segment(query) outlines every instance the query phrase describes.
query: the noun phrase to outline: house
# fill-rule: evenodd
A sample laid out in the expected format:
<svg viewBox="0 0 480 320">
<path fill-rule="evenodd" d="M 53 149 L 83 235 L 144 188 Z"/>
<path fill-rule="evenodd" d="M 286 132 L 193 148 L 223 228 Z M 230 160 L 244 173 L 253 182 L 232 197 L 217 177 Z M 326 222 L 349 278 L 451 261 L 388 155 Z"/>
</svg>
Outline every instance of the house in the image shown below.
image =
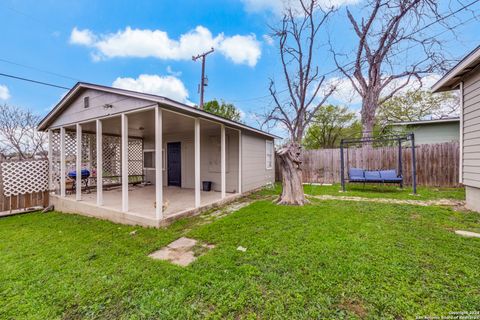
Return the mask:
<svg viewBox="0 0 480 320">
<path fill-rule="evenodd" d="M 480 45 L 464 58 L 435 84 L 431 89 L 436 92 L 455 90 L 460 90 L 460 171 L 459 175 L 461 183 L 465 184 L 467 207 L 480 212 L 480 68 Z"/>
<path fill-rule="evenodd" d="M 202 209 L 234 199 L 240 195 L 274 182 L 274 142 L 275 136 L 248 126 L 160 96 L 87 83 L 77 83 L 40 123 L 39 130 L 48 132 L 49 140 L 50 182 L 52 192 L 51 202 L 57 210 L 102 218 L 121 223 L 158 227 L 180 217 L 197 213 Z"/>
<path fill-rule="evenodd" d="M 419 145 L 422 144 L 430 144 L 443 143 L 455 141 L 459 141 L 459 137 L 460 131 L 459 132 L 460 119 L 456 116 L 451 118 L 444 118 L 432 120 L 407 121 L 403 122 L 396 122 L 391 124 L 394 131 L 407 132 L 413 132 L 415 135 L 415 143 Z"/>
</svg>

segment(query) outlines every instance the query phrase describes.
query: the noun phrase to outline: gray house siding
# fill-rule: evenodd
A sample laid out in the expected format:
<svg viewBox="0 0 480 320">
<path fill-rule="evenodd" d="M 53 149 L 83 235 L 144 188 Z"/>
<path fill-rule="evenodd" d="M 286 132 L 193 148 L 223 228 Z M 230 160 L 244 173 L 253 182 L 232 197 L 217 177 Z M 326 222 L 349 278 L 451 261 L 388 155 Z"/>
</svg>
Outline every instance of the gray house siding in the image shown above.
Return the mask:
<svg viewBox="0 0 480 320">
<path fill-rule="evenodd" d="M 51 125 L 51 127 L 57 127 L 75 123 L 94 119 L 116 114 L 120 114 L 127 111 L 138 109 L 143 107 L 155 105 L 156 103 L 151 102 L 151 101 L 128 97 L 123 97 L 117 94 L 102 92 L 98 90 L 88 89 L 81 94 L 55 119 Z M 84 97 L 89 97 L 89 102 L 90 106 L 87 108 L 84 107 Z M 105 108 L 105 104 L 111 104 L 113 108 Z"/>
<path fill-rule="evenodd" d="M 463 89 L 463 150 L 461 151 L 463 156 L 463 183 L 467 186 L 480 188 L 480 72 L 475 72 L 464 80 Z"/>
<path fill-rule="evenodd" d="M 270 183 L 274 183 L 275 178 L 274 167 L 274 163 L 271 169 L 266 169 L 266 138 L 243 131 L 242 136 L 242 192 L 253 190 L 266 185 Z M 269 141 L 273 141 L 270 138 Z"/>
</svg>

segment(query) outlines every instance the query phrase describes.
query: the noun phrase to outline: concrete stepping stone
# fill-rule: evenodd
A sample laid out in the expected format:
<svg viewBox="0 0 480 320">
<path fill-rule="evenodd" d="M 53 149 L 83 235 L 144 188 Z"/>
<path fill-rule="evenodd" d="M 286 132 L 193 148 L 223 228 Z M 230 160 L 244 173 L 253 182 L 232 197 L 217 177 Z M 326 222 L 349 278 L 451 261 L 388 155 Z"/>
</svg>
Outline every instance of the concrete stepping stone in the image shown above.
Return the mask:
<svg viewBox="0 0 480 320">
<path fill-rule="evenodd" d="M 457 230 L 454 232 L 458 235 L 466 237 L 471 237 L 480 238 L 480 233 L 478 233 L 467 231 L 461 230 Z"/>
<path fill-rule="evenodd" d="M 197 240 L 185 237 L 181 237 L 168 245 L 150 254 L 149 257 L 153 259 L 160 260 L 164 260 L 180 266 L 187 266 L 194 261 L 201 255 L 207 251 L 214 248 L 214 245 L 204 244 L 199 244 Z"/>
</svg>

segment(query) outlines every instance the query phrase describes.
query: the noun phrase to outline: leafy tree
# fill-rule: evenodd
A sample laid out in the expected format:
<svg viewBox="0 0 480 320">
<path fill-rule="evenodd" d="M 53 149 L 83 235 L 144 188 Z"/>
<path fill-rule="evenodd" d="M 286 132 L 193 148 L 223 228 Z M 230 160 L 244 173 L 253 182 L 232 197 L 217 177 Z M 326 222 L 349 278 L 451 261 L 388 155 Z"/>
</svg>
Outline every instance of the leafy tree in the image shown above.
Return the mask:
<svg viewBox="0 0 480 320">
<path fill-rule="evenodd" d="M 377 116 L 379 124 L 384 126 L 392 122 L 411 121 L 430 119 L 437 119 L 446 116 L 450 116 L 457 115 L 459 105 L 457 96 L 449 92 L 434 94 L 428 91 L 422 90 L 418 90 L 414 91 L 409 91 L 404 94 L 396 96 L 382 104 L 379 108 Z"/>
<path fill-rule="evenodd" d="M 240 121 L 241 117 L 241 112 L 236 108 L 234 104 L 228 103 L 222 100 L 219 103 L 219 101 L 215 99 L 208 102 L 204 103 L 203 109 L 206 111 L 220 116 L 234 121 Z"/>
<path fill-rule="evenodd" d="M 359 123 L 356 119 L 356 114 L 347 107 L 330 105 L 325 105 L 318 109 L 311 124 L 307 130 L 303 144 L 306 149 L 332 148 L 339 147 L 340 139 L 343 137 L 352 135 L 357 128 Z"/>
</svg>

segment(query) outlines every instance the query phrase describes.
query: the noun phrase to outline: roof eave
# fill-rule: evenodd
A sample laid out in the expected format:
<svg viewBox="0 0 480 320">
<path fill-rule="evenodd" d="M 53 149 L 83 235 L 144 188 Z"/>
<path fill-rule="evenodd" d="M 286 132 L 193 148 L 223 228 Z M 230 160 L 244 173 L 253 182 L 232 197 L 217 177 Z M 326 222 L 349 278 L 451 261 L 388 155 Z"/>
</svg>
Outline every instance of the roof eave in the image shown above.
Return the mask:
<svg viewBox="0 0 480 320">
<path fill-rule="evenodd" d="M 470 69 L 467 73 L 476 68 L 471 66 L 475 63 L 480 63 L 480 46 L 478 46 L 473 50 L 466 56 L 454 67 L 449 71 L 439 80 L 431 87 L 432 92 L 439 92 L 450 91 L 458 88 L 459 84 L 461 80 L 465 74 L 466 69 Z"/>
<path fill-rule="evenodd" d="M 460 122 L 460 119 L 458 118 L 451 118 L 449 119 L 445 119 L 427 120 L 413 121 L 399 122 L 391 123 L 390 125 L 394 126 L 398 126 L 417 125 L 430 124 L 449 123 Z"/>
<path fill-rule="evenodd" d="M 275 139 L 282 139 L 281 137 L 249 126 L 244 124 L 215 115 L 202 110 L 195 109 L 185 104 L 175 101 L 171 99 L 155 95 L 152 95 L 134 91 L 121 89 L 100 85 L 81 82 L 78 82 L 62 99 L 40 122 L 38 126 L 38 131 L 44 131 L 48 129 L 48 124 L 54 119 L 55 115 L 62 111 L 63 107 L 73 98 L 78 91 L 85 88 L 109 91 L 113 93 L 127 95 L 141 99 L 163 104 L 178 108 L 181 110 L 197 114 L 204 117 L 242 129 Z"/>
</svg>

